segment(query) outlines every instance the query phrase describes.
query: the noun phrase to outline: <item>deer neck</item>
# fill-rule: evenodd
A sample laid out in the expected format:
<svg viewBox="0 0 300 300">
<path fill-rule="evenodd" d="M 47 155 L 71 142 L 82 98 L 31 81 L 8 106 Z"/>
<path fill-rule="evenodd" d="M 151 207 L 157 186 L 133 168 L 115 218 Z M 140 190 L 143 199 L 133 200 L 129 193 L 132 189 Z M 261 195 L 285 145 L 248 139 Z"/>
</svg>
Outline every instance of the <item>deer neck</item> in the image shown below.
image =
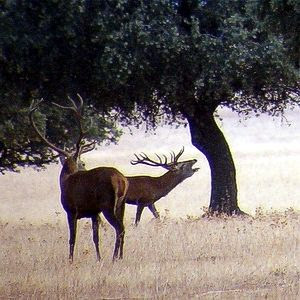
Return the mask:
<svg viewBox="0 0 300 300">
<path fill-rule="evenodd" d="M 78 170 L 77 164 L 74 159 L 69 158 L 67 159 L 66 159 L 63 165 L 60 175 L 60 181 L 61 187 L 62 189 L 65 183 L 69 177 L 71 175 L 77 172 Z"/>
<path fill-rule="evenodd" d="M 178 174 L 173 171 L 168 171 L 168 172 L 158 178 L 159 185 L 158 183 L 157 188 L 158 188 L 157 192 L 157 196 L 158 196 L 162 197 L 166 195 L 180 183 L 183 181 L 183 178 Z"/>
</svg>

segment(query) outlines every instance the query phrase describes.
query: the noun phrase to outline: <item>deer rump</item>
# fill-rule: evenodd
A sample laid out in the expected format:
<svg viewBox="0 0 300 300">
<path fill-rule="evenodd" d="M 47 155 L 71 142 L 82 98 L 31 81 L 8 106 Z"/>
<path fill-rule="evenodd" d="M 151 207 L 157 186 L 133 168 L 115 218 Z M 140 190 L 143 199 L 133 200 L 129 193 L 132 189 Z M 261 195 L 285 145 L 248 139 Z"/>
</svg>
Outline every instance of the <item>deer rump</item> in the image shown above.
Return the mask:
<svg viewBox="0 0 300 300">
<path fill-rule="evenodd" d="M 95 211 L 101 212 L 104 211 L 111 211 L 113 206 L 115 211 L 125 200 L 122 201 L 125 195 L 121 193 L 125 188 L 125 182 L 121 181 L 117 175 L 116 177 L 116 169 L 108 167 L 101 167 L 86 171 L 79 171 L 69 176 L 62 187 L 62 204 L 65 210 L 77 216 L 77 219 L 84 218 L 89 218 L 95 215 Z M 117 201 L 121 198 L 121 200 Z"/>
</svg>

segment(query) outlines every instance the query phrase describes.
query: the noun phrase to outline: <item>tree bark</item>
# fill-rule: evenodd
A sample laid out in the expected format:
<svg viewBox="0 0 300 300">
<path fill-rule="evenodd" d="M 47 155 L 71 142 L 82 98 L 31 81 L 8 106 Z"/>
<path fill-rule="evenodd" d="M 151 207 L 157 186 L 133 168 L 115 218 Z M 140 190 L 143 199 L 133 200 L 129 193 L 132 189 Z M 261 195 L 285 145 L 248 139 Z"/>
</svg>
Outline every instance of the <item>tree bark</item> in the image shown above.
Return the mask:
<svg viewBox="0 0 300 300">
<path fill-rule="evenodd" d="M 222 132 L 216 122 L 213 115 L 213 111 L 205 110 L 201 110 L 192 115 L 187 117 L 189 123 L 191 136 L 193 145 L 205 155 L 209 164 L 211 172 L 211 196 L 208 214 L 221 214 L 221 213 L 229 215 L 238 214 L 244 214 L 238 207 L 237 195 L 236 172 L 234 163 L 229 146 Z"/>
</svg>

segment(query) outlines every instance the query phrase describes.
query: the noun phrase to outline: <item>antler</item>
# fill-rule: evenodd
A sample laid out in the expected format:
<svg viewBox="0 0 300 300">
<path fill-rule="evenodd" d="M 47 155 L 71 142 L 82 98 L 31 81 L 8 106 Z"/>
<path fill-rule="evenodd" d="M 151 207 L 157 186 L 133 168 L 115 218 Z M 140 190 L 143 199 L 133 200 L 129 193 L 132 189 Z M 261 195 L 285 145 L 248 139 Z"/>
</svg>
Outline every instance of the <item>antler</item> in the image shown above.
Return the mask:
<svg viewBox="0 0 300 300">
<path fill-rule="evenodd" d="M 43 135 L 39 130 L 36 125 L 33 119 L 33 115 L 36 110 L 37 110 L 39 105 L 44 101 L 43 98 L 42 99 L 35 101 L 33 100 L 30 106 L 30 110 L 29 115 L 30 122 L 35 131 L 42 141 L 52 149 L 60 154 L 65 156 L 69 158 L 70 154 L 64 150 L 56 146 L 46 139 Z"/>
<path fill-rule="evenodd" d="M 83 138 L 85 133 L 83 129 L 82 122 L 83 101 L 82 97 L 77 92 L 77 96 L 79 100 L 79 105 L 77 105 L 73 99 L 69 96 L 68 95 L 68 99 L 71 103 L 71 106 L 63 106 L 59 104 L 52 102 L 53 104 L 54 105 L 60 108 L 70 110 L 74 112 L 78 123 L 79 129 L 79 135 L 76 144 L 76 150 L 74 156 L 75 159 L 77 159 L 80 154 L 83 153 L 82 150 L 81 142 Z"/>
<path fill-rule="evenodd" d="M 183 154 L 184 150 L 184 145 L 177 155 L 176 156 L 173 150 L 171 153 L 171 162 L 175 164 L 178 162 L 179 157 Z"/>
<path fill-rule="evenodd" d="M 78 97 L 80 102 L 78 106 L 73 99 L 69 96 L 67 96 L 68 100 L 70 101 L 72 105 L 70 106 L 64 106 L 54 102 L 52 102 L 52 104 L 60 108 L 74 111 L 77 117 L 81 118 L 83 106 L 83 100 L 81 96 L 77 92 L 77 97 Z"/>
<path fill-rule="evenodd" d="M 78 123 L 79 131 L 79 135 L 76 144 L 75 149 L 75 153 L 73 156 L 76 160 L 81 154 L 91 151 L 95 148 L 96 142 L 92 142 L 82 146 L 82 140 L 85 133 L 83 129 L 82 122 L 83 100 L 81 96 L 78 93 L 77 95 L 79 102 L 78 106 L 73 99 L 69 95 L 68 98 L 69 102 L 70 100 L 71 106 L 65 106 L 52 102 L 52 104 L 58 107 L 63 109 L 70 110 L 75 113 L 75 116 Z M 44 101 L 41 99 L 37 101 L 32 101 L 30 108 L 29 116 L 31 124 L 39 137 L 51 148 L 57 152 L 61 155 L 68 157 L 72 155 L 69 152 L 56 146 L 46 139 L 38 129 L 33 119 L 33 113 L 37 110 L 39 105 Z"/>
<path fill-rule="evenodd" d="M 136 160 L 132 160 L 131 163 L 132 165 L 143 164 L 151 166 L 160 166 L 168 169 L 171 168 L 177 164 L 179 157 L 183 154 L 184 150 L 184 146 L 176 156 L 173 151 L 169 154 L 171 154 L 171 162 L 168 163 L 168 159 L 167 159 L 166 155 L 163 155 L 164 161 L 163 160 L 158 154 L 154 154 L 158 157 L 159 162 L 153 160 L 148 157 L 145 153 L 141 153 L 140 155 L 134 154 L 134 155 L 136 158 Z"/>
<path fill-rule="evenodd" d="M 95 149 L 96 145 L 96 141 L 94 141 L 92 142 L 87 144 L 81 145 L 81 147 L 80 151 L 79 156 L 82 154 L 89 152 Z"/>
<path fill-rule="evenodd" d="M 156 154 L 154 154 L 158 157 L 159 161 L 160 162 L 157 162 L 149 158 L 145 153 L 138 154 L 140 155 L 134 154 L 134 156 L 138 159 L 136 160 L 132 160 L 131 163 L 133 165 L 139 164 L 143 164 L 153 166 L 162 166 L 167 165 L 167 158 L 168 157 L 164 156 L 165 161 L 163 162 L 161 158 Z"/>
</svg>

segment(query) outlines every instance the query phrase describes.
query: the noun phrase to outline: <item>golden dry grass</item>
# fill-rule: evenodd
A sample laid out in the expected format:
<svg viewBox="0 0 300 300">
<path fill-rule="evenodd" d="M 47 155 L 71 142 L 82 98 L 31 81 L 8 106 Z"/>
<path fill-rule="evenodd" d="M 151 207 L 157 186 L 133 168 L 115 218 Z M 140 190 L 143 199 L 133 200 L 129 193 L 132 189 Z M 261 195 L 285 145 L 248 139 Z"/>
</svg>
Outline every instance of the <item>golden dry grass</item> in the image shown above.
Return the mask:
<svg viewBox="0 0 300 300">
<path fill-rule="evenodd" d="M 299 299 L 300 295 L 300 215 L 292 210 L 264 215 L 259 209 L 255 217 L 246 219 L 234 218 L 201 218 L 191 217 L 179 220 L 165 218 L 161 221 L 143 222 L 136 228 L 128 224 L 125 241 L 125 256 L 123 260 L 112 263 L 111 259 L 114 241 L 114 234 L 108 223 L 100 230 L 102 239 L 101 247 L 103 260 L 97 264 L 91 236 L 90 223 L 82 219 L 79 223 L 79 231 L 73 265 L 68 263 L 67 225 L 59 221 L 55 224 L 34 225 L 26 222 L 11 223 L 1 223 L 0 236 L 1 243 L 0 266 L 0 298 L 7 299 L 117 299 L 121 298 L 188 299 L 194 298 L 205 299 Z"/>
</svg>

